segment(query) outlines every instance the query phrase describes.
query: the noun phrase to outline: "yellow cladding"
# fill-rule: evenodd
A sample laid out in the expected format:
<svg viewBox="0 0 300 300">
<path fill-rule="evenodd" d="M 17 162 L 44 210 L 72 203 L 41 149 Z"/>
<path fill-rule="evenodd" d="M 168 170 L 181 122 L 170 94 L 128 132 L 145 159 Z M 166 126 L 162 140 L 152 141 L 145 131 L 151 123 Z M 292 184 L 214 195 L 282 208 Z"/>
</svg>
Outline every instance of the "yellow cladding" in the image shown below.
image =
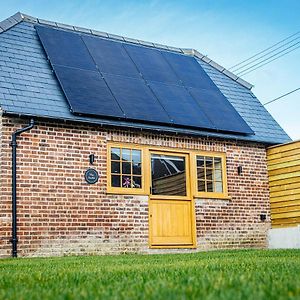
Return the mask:
<svg viewBox="0 0 300 300">
<path fill-rule="evenodd" d="M 272 226 L 273 228 L 280 227 L 285 227 L 296 226 L 300 224 L 300 141 L 297 141 L 282 145 L 270 147 L 267 152 L 268 167 L 270 191 L 271 214 Z"/>
</svg>

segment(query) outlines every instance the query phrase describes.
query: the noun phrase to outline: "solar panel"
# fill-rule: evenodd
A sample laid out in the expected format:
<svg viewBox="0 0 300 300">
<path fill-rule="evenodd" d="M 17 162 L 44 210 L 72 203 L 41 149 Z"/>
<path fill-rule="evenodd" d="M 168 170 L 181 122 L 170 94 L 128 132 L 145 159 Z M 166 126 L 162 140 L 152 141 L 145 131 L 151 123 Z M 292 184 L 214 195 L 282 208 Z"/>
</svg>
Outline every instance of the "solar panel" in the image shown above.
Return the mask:
<svg viewBox="0 0 300 300">
<path fill-rule="evenodd" d="M 163 55 L 168 62 L 170 64 L 177 75 L 186 87 L 193 87 L 211 90 L 217 90 L 216 86 L 200 65 L 194 57 L 163 51 Z"/>
<path fill-rule="evenodd" d="M 154 93 L 170 116 L 173 120 L 174 124 L 179 125 L 183 125 L 197 127 L 207 128 L 212 129 L 216 129 L 212 123 L 203 112 L 197 103 L 188 92 L 184 87 L 180 86 L 168 85 L 155 82 L 149 84 Z"/>
<path fill-rule="evenodd" d="M 131 119 L 147 121 L 163 123 L 171 123 L 170 119 L 166 112 L 158 101 L 154 96 L 151 91 L 142 79 L 131 78 L 119 76 L 108 75 L 104 75 L 105 79 L 109 86 L 113 94 L 117 100 L 121 108 L 125 112 L 126 118 Z"/>
<path fill-rule="evenodd" d="M 110 74 L 127 76 L 131 77 L 140 78 L 141 76 L 133 62 L 131 60 L 121 43 L 111 41 L 99 38 L 84 35 L 82 38 L 99 69 L 102 73 L 106 73 Z"/>
<path fill-rule="evenodd" d="M 230 103 L 220 92 L 194 88 L 188 88 L 189 91 L 207 117 L 212 121 L 216 128 L 216 129 L 224 131 L 233 132 L 252 134 L 253 132 L 247 124 L 242 118 L 236 111 Z"/>
<path fill-rule="evenodd" d="M 36 28 L 38 34 L 41 39 L 44 48 L 50 60 L 51 64 L 61 65 L 70 67 L 97 71 L 96 66 L 88 52 L 86 46 L 83 42 L 80 35 L 75 33 L 70 32 L 37 25 Z"/>
<path fill-rule="evenodd" d="M 146 47 L 124 44 L 124 47 L 135 64 L 139 70 L 145 80 L 151 81 L 155 81 L 167 83 L 180 84 L 180 82 L 176 75 L 170 66 L 164 58 L 160 51 L 154 49 L 146 48 Z"/>
<path fill-rule="evenodd" d="M 45 50 L 73 113 L 113 118 L 133 120 L 141 122 L 154 122 L 162 124 L 222 131 L 249 134 L 254 133 L 194 58 L 186 55 L 131 44 L 120 41 L 113 41 L 94 36 L 40 25 L 36 25 L 35 27 Z"/>
<path fill-rule="evenodd" d="M 81 114 L 98 115 L 110 117 L 117 117 L 124 118 L 124 115 L 117 102 L 114 98 L 99 72 L 77 69 L 61 66 L 54 65 L 55 73 L 61 85 L 72 110 L 72 112 Z"/>
</svg>

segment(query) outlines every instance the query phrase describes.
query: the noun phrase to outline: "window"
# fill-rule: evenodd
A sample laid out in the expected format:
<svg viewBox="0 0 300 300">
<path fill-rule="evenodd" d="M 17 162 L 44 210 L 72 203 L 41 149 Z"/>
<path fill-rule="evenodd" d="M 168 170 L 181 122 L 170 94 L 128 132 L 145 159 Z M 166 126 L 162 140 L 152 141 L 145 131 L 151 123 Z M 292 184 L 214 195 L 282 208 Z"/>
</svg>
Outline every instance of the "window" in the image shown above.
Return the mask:
<svg viewBox="0 0 300 300">
<path fill-rule="evenodd" d="M 163 149 L 156 147 L 151 147 L 144 145 L 113 143 L 109 143 L 107 155 L 107 193 L 134 195 L 134 194 L 149 195 L 157 199 L 171 197 L 188 198 L 192 193 L 194 197 L 207 198 L 228 199 L 226 171 L 226 158 L 225 153 L 219 152 L 201 152 L 185 150 L 176 152 L 172 149 Z"/>
<path fill-rule="evenodd" d="M 152 195 L 164 195 L 185 196 L 187 195 L 186 182 L 186 165 L 185 156 L 179 155 L 170 155 L 156 154 L 152 153 L 151 156 L 151 173 L 152 191 Z"/>
<path fill-rule="evenodd" d="M 196 196 L 201 196 L 211 198 L 228 198 L 227 192 L 226 175 L 226 159 L 225 154 L 212 154 L 208 153 L 206 154 L 197 154 L 195 155 L 196 175 Z"/>
<path fill-rule="evenodd" d="M 124 193 L 131 194 L 136 194 L 144 192 L 143 167 L 143 153 L 142 149 L 129 146 L 125 146 L 111 145 L 108 150 L 109 150 L 108 157 L 109 155 L 108 168 L 108 192 Z"/>
</svg>

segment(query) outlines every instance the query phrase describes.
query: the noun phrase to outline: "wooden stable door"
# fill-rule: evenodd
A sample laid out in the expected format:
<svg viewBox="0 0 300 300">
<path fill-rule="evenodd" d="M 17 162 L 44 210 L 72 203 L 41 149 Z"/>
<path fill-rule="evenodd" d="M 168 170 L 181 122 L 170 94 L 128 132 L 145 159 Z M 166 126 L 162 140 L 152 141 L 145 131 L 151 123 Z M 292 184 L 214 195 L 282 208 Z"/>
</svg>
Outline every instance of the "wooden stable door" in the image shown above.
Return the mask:
<svg viewBox="0 0 300 300">
<path fill-rule="evenodd" d="M 188 154 L 181 153 L 157 152 L 150 152 L 151 174 L 151 184 L 149 206 L 149 222 L 150 246 L 154 248 L 186 248 L 195 247 L 195 238 L 194 205 L 191 194 L 190 174 L 189 165 L 189 158 Z"/>
</svg>

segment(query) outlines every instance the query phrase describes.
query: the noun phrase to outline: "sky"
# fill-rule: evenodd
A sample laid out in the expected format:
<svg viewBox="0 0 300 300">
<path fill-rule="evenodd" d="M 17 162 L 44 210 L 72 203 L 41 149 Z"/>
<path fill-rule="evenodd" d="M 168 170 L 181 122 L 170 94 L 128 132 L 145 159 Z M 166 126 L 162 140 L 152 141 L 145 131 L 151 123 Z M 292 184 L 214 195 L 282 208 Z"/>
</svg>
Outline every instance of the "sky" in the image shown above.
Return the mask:
<svg viewBox="0 0 300 300">
<path fill-rule="evenodd" d="M 249 1 L 223 0 L 187 0 L 183 1 L 171 0 L 152 1 L 124 0 L 101 0 L 59 0 L 39 0 L 0 0 L 0 20 L 4 19 L 19 11 L 43 19 L 84 27 L 139 39 L 184 48 L 193 48 L 206 55 L 226 68 L 230 67 L 300 30 L 300 0 L 253 0 Z M 287 55 L 243 77 L 247 81 L 254 85 L 252 91 L 262 103 L 269 101 L 296 88 L 300 87 L 300 48 Z M 266 106 L 268 110 L 294 141 L 300 139 L 300 89 L 299 91 Z"/>
</svg>

